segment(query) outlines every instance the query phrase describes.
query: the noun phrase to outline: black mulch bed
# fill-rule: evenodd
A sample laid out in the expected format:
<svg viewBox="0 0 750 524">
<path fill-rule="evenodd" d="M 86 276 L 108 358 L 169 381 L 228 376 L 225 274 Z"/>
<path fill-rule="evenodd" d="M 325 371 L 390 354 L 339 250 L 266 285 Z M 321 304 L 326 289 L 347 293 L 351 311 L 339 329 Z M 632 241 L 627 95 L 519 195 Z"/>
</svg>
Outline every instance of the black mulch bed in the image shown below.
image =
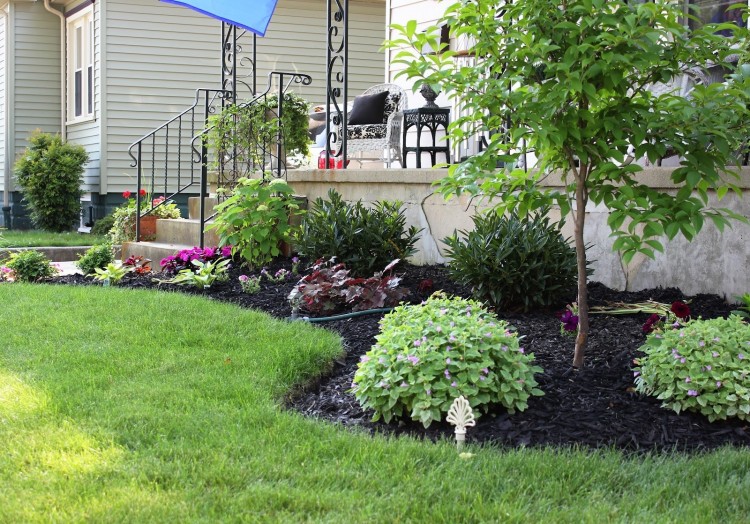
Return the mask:
<svg viewBox="0 0 750 524">
<path fill-rule="evenodd" d="M 531 399 L 525 412 L 509 415 L 500 407 L 480 417 L 476 427 L 468 430 L 467 441 L 494 444 L 511 447 L 552 445 L 557 446 L 611 447 L 633 451 L 659 450 L 700 451 L 727 445 L 746 446 L 750 445 L 750 423 L 737 420 L 710 423 L 702 415 L 689 413 L 678 414 L 660 407 L 660 401 L 634 393 L 632 363 L 645 339 L 641 328 L 648 314 L 616 316 L 593 315 L 585 367 L 579 371 L 570 370 L 574 340 L 559 333 L 559 321 L 550 311 L 530 314 L 499 313 L 500 317 L 510 322 L 524 338 L 524 346 L 533 353 L 544 372 L 536 377 L 545 396 Z M 358 361 L 373 343 L 381 313 L 319 324 L 340 333 L 347 354 L 334 363 L 332 372 L 296 392 L 288 401 L 288 407 L 307 415 L 349 426 L 359 426 L 373 433 L 408 434 L 430 439 L 452 438 L 452 428 L 446 424 L 433 424 L 428 430 L 413 422 L 390 423 L 371 422 L 372 412 L 361 409 L 352 394 L 348 393 Z M 264 280 L 260 292 L 253 295 L 242 293 L 236 277 L 244 271 L 234 268 L 228 282 L 218 284 L 206 291 L 164 284 L 161 289 L 184 291 L 261 310 L 281 318 L 288 318 L 291 312 L 286 297 L 295 281 L 274 284 Z M 659 289 L 636 292 L 618 292 L 593 282 L 589 288 L 591 306 L 603 305 L 610 301 L 640 302 L 650 299 L 666 303 L 676 300 L 689 300 L 694 317 L 712 318 L 727 315 L 732 308 L 720 297 L 713 295 L 684 296 L 678 289 Z M 412 302 L 418 303 L 436 289 L 468 298 L 469 290 L 452 282 L 442 266 L 403 266 L 396 272 L 404 275 L 403 284 L 412 290 Z M 155 288 L 152 277 L 128 275 L 121 286 L 137 288 Z M 50 279 L 57 283 L 89 285 L 95 282 L 90 278 L 75 275 Z M 291 268 L 287 261 L 279 261 L 269 268 L 271 272 L 282 267 Z M 432 281 L 431 289 L 424 289 L 424 280 Z"/>
</svg>

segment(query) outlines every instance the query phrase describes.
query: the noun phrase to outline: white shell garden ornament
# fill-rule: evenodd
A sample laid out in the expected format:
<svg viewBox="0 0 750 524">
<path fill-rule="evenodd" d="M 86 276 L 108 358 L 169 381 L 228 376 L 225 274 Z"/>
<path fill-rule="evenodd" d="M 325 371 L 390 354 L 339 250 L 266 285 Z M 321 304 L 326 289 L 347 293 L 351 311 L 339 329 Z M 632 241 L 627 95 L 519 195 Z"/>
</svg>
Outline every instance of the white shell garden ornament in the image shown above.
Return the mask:
<svg viewBox="0 0 750 524">
<path fill-rule="evenodd" d="M 461 448 L 465 440 L 466 428 L 475 426 L 475 421 L 472 409 L 468 400 L 461 396 L 454 400 L 448 412 L 446 420 L 455 426 L 455 436 L 458 448 Z"/>
</svg>

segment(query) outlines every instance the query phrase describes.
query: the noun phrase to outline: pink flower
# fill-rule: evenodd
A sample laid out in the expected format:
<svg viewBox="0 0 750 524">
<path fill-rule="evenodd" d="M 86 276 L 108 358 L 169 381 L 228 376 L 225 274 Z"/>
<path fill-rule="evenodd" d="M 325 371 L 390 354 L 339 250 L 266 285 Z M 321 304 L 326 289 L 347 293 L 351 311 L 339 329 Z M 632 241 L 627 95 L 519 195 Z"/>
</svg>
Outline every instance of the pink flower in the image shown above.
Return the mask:
<svg viewBox="0 0 750 524">
<path fill-rule="evenodd" d="M 445 364 L 449 364 L 451 363 L 451 359 L 450 358 L 446 358 L 445 362 L 447 363 Z"/>
<path fill-rule="evenodd" d="M 451 375 L 448 369 L 445 369 L 444 372 L 445 377 L 449 379 L 451 378 Z"/>
<path fill-rule="evenodd" d="M 688 390 L 687 395 L 693 397 L 698 396 L 698 392 L 695 390 Z"/>
<path fill-rule="evenodd" d="M 418 340 L 414 340 L 413 344 L 416 348 L 417 347 L 421 346 L 422 342 L 420 339 L 416 339 Z"/>
<path fill-rule="evenodd" d="M 454 380 L 451 384 L 451 387 L 456 388 L 457 386 L 457 384 Z"/>
<path fill-rule="evenodd" d="M 408 360 L 414 365 L 415 365 L 419 362 L 419 358 L 415 356 L 408 356 L 407 359 Z"/>
<path fill-rule="evenodd" d="M 221 256 L 226 257 L 230 257 L 232 249 L 231 246 L 225 246 L 221 248 Z"/>
<path fill-rule="evenodd" d="M 132 194 L 131 192 L 126 190 L 126 191 L 123 192 L 122 195 L 124 198 L 128 199 L 130 198 Z"/>
<path fill-rule="evenodd" d="M 362 355 L 360 359 L 361 362 L 364 363 L 368 362 L 370 359 L 371 358 L 366 355 Z"/>
<path fill-rule="evenodd" d="M 691 378 L 690 377 L 686 377 L 685 380 L 686 383 L 690 383 L 691 382 Z"/>
</svg>

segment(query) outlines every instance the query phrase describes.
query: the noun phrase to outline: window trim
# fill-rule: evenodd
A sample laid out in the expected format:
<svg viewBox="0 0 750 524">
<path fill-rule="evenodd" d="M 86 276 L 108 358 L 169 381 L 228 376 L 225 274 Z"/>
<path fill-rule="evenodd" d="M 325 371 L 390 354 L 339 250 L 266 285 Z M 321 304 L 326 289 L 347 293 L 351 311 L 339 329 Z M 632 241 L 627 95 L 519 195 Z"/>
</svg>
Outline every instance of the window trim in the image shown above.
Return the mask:
<svg viewBox="0 0 750 524">
<path fill-rule="evenodd" d="M 66 125 L 81 123 L 95 120 L 96 100 L 96 75 L 94 29 L 94 6 L 92 4 L 66 18 L 66 95 Z M 80 115 L 75 114 L 77 101 L 76 76 L 80 71 L 80 105 L 81 111 Z"/>
</svg>

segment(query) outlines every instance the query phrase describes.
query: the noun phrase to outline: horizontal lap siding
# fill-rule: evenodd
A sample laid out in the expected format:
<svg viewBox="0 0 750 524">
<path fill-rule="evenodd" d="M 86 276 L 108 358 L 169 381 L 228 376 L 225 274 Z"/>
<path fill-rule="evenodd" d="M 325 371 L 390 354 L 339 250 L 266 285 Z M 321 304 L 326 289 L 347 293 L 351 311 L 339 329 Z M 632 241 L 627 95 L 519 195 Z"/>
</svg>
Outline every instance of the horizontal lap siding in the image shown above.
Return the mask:
<svg viewBox="0 0 750 524">
<path fill-rule="evenodd" d="M 4 179 L 6 156 L 5 152 L 6 146 L 6 113 L 7 109 L 6 82 L 7 75 L 6 70 L 7 66 L 6 57 L 6 42 L 7 34 L 6 30 L 7 16 L 0 12 L 0 191 L 4 190 Z"/>
<path fill-rule="evenodd" d="M 219 88 L 221 79 L 220 23 L 188 9 L 151 0 L 112 0 L 107 2 L 106 41 L 107 143 L 107 192 L 118 192 L 135 187 L 135 170 L 131 167 L 127 149 L 130 144 L 191 105 L 197 88 Z M 280 0 L 265 38 L 258 38 L 258 90 L 264 90 L 269 70 L 278 70 L 304 73 L 313 76 L 313 85 L 296 88 L 298 92 L 312 103 L 323 103 L 325 99 L 325 49 L 326 21 L 325 2 L 320 0 Z M 358 2 L 350 1 L 350 56 L 349 91 L 351 99 L 369 86 L 384 82 L 384 56 L 379 50 L 385 34 L 385 6 L 383 2 Z"/>
<path fill-rule="evenodd" d="M 101 3 L 97 2 L 94 6 L 94 68 L 95 72 L 94 105 L 94 119 L 88 121 L 67 125 L 67 140 L 84 146 L 89 155 L 89 162 L 85 165 L 83 190 L 87 192 L 99 192 L 100 188 L 101 132 L 101 51 Z M 71 9 L 75 4 L 67 7 L 67 11 Z"/>
<path fill-rule="evenodd" d="M 46 132 L 57 133 L 61 132 L 60 39 L 60 23 L 59 18 L 45 10 L 42 2 L 30 3 L 17 2 L 14 6 L 14 55 L 15 71 L 12 89 L 14 90 L 14 131 L 13 135 L 14 145 L 13 157 L 21 153 L 28 144 L 27 140 L 31 131 L 40 129 Z"/>
</svg>

